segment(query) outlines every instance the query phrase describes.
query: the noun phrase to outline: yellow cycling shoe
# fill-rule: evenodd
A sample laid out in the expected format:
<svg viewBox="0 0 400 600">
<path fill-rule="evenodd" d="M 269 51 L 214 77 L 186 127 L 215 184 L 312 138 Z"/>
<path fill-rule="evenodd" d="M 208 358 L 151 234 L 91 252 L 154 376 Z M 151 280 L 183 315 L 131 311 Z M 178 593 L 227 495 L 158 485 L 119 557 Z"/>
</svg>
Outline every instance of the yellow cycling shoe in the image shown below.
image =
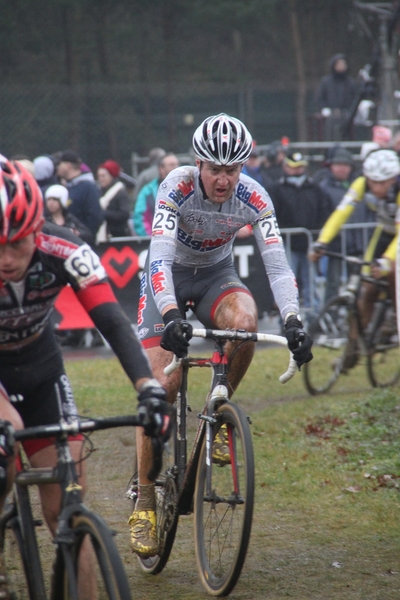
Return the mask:
<svg viewBox="0 0 400 600">
<path fill-rule="evenodd" d="M 220 429 L 217 433 L 214 439 L 212 450 L 212 460 L 214 464 L 218 464 L 222 466 L 231 463 L 229 447 L 228 433 L 226 424 L 223 424 Z"/>
<path fill-rule="evenodd" d="M 158 555 L 159 547 L 157 535 L 157 519 L 155 511 L 149 510 L 135 510 L 129 519 L 128 524 L 130 525 L 131 539 L 131 550 L 142 558 L 148 558 Z"/>
</svg>

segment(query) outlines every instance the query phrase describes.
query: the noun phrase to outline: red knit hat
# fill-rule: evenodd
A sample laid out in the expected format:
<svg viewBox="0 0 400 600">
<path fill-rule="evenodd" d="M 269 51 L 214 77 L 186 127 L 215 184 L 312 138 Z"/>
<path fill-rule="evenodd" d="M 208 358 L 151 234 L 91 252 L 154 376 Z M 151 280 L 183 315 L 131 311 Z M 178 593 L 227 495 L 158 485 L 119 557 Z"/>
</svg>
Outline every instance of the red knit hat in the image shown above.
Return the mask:
<svg viewBox="0 0 400 600">
<path fill-rule="evenodd" d="M 117 178 L 120 174 L 121 168 L 119 164 L 115 161 L 111 160 L 108 160 L 103 163 L 99 165 L 99 168 L 102 168 L 107 170 L 113 178 Z"/>
</svg>

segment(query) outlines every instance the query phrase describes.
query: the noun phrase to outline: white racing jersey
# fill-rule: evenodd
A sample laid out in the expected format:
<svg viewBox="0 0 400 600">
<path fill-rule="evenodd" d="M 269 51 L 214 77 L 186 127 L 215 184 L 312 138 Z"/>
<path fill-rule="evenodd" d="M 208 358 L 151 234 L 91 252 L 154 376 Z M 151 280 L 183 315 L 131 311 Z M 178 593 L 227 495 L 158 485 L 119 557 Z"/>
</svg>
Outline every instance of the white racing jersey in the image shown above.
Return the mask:
<svg viewBox="0 0 400 600">
<path fill-rule="evenodd" d="M 192 268 L 202 268 L 215 265 L 230 255 L 235 237 L 239 229 L 250 224 L 259 248 L 275 301 L 283 318 L 289 312 L 299 312 L 297 284 L 293 273 L 288 263 L 282 239 L 276 219 L 273 203 L 265 189 L 250 177 L 241 174 L 232 197 L 222 204 L 216 204 L 204 198 L 199 181 L 199 170 L 192 166 L 183 166 L 172 171 L 160 185 L 157 196 L 150 249 L 150 279 L 152 291 L 158 309 L 161 313 L 169 304 L 176 304 L 172 273 L 173 262 Z"/>
</svg>

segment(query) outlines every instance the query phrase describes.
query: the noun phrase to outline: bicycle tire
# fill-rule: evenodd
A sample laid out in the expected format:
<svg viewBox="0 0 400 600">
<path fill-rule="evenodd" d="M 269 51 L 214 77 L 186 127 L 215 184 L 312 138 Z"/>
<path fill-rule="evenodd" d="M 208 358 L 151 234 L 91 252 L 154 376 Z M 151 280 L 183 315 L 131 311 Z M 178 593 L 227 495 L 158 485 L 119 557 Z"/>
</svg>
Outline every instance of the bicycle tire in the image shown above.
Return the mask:
<svg viewBox="0 0 400 600">
<path fill-rule="evenodd" d="M 196 477 L 194 505 L 194 524 L 196 560 L 201 581 L 207 592 L 214 596 L 224 596 L 230 593 L 238 581 L 245 559 L 250 538 L 254 501 L 254 456 L 250 428 L 246 417 L 240 408 L 228 402 L 219 406 L 215 414 L 217 420 L 213 427 L 213 440 L 223 424 L 227 426 L 229 441 L 230 464 L 219 465 L 211 464 L 212 490 L 211 497 L 207 498 L 206 493 L 207 470 L 206 461 L 206 439 L 203 440 Z"/>
<path fill-rule="evenodd" d="M 313 360 L 303 365 L 302 370 L 304 384 L 308 392 L 312 395 L 322 394 L 328 392 L 338 379 L 343 371 L 343 366 L 349 343 L 350 319 L 354 318 L 352 302 L 345 297 L 337 296 L 326 304 L 309 328 L 309 334 L 313 341 Z"/>
<path fill-rule="evenodd" d="M 156 556 L 148 558 L 137 557 L 141 570 L 148 574 L 155 575 L 159 574 L 164 568 L 168 561 L 174 543 L 179 517 L 177 509 L 178 503 L 178 495 L 176 483 L 175 466 L 175 435 L 176 429 L 174 425 L 167 448 L 163 453 L 163 468 L 156 482 L 156 502 L 157 524 L 157 532 L 160 549 Z M 137 473 L 137 459 L 135 456 L 135 463 L 134 472 Z M 136 486 L 137 484 L 137 474 L 136 478 Z"/>
<path fill-rule="evenodd" d="M 386 302 L 378 305 L 377 310 L 374 316 L 370 335 L 367 342 L 367 368 L 368 376 L 372 386 L 380 388 L 389 387 L 394 385 L 400 380 L 399 341 L 396 320 L 396 315 L 392 304 Z"/>
<path fill-rule="evenodd" d="M 131 600 L 131 594 L 125 570 L 112 534 L 102 519 L 97 515 L 88 511 L 73 514 L 71 518 L 71 539 L 64 544 L 58 546 L 53 572 L 51 596 L 52 600 L 80 600 L 80 596 L 73 591 L 74 585 L 79 587 L 79 571 L 78 566 L 84 541 L 87 539 L 93 550 L 93 559 L 97 590 L 96 598 L 100 600 Z"/>
</svg>

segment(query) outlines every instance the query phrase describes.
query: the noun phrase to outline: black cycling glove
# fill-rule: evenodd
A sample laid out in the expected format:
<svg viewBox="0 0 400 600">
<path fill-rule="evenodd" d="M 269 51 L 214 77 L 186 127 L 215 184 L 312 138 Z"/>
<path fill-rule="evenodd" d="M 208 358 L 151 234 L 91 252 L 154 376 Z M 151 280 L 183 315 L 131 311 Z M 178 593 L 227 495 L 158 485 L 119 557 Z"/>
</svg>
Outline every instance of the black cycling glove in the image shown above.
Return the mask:
<svg viewBox="0 0 400 600">
<path fill-rule="evenodd" d="M 146 435 L 153 437 L 161 437 L 164 442 L 169 439 L 171 427 L 171 409 L 166 400 L 166 392 L 156 379 L 150 379 L 142 385 L 138 397 L 139 404 L 138 409 L 138 415 Z"/>
<path fill-rule="evenodd" d="M 183 319 L 178 309 L 171 309 L 163 316 L 165 327 L 161 340 L 160 345 L 164 350 L 171 351 L 179 358 L 183 358 L 187 354 L 187 350 L 189 345 L 189 341 L 192 337 L 192 325 L 187 320 Z"/>
<path fill-rule="evenodd" d="M 301 321 L 294 315 L 288 318 L 285 324 L 285 333 L 287 340 L 289 349 L 290 349 L 299 368 L 305 363 L 311 361 L 313 357 L 311 350 L 313 342 L 310 336 L 305 332 Z"/>
</svg>

